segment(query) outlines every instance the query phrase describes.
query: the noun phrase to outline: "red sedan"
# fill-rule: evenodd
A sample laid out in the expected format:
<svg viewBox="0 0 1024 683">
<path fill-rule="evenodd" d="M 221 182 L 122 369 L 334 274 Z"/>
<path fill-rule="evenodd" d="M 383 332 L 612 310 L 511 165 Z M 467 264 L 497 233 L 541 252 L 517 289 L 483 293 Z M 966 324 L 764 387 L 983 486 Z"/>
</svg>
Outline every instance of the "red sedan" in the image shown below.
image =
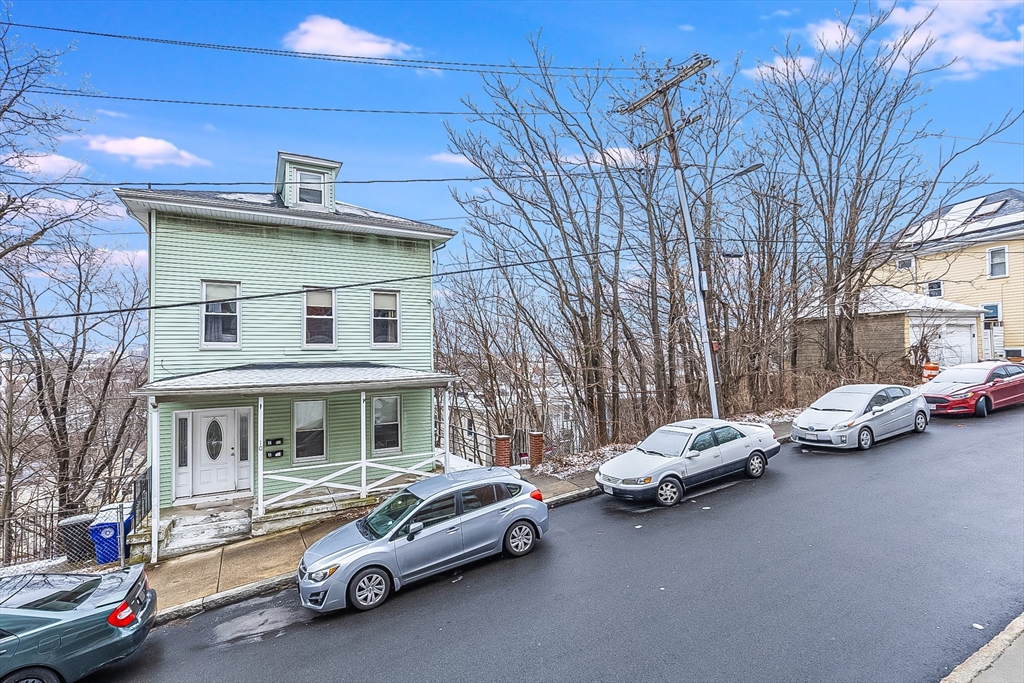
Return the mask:
<svg viewBox="0 0 1024 683">
<path fill-rule="evenodd" d="M 958 365 L 943 371 L 933 379 L 922 386 L 920 390 L 934 414 L 960 414 L 973 413 L 979 417 L 984 417 L 992 410 L 1024 402 L 1024 365 L 999 361 L 988 361 Z"/>
</svg>

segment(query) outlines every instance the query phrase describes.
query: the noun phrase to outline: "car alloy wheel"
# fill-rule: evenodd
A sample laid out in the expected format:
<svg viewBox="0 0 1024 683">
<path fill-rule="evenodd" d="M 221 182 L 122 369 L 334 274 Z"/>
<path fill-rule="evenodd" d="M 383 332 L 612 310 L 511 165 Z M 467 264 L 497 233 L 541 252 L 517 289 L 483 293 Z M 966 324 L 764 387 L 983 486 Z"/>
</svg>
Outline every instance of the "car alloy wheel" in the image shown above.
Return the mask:
<svg viewBox="0 0 1024 683">
<path fill-rule="evenodd" d="M 369 568 L 356 575 L 351 582 L 349 590 L 350 604 L 358 610 L 363 611 L 372 609 L 383 603 L 390 593 L 390 578 L 384 570 L 377 568 Z"/>
<path fill-rule="evenodd" d="M 60 679 L 50 670 L 38 667 L 31 667 L 12 674 L 3 678 L 3 683 L 59 683 Z"/>
<path fill-rule="evenodd" d="M 506 533 L 505 546 L 506 550 L 514 556 L 521 556 L 530 552 L 534 546 L 535 540 L 535 535 L 533 526 L 529 523 L 524 521 L 520 521 L 512 525 Z"/>
<path fill-rule="evenodd" d="M 766 466 L 766 462 L 763 454 L 755 451 L 748 459 L 746 470 L 747 476 L 751 478 L 759 478 L 763 475 Z"/>
<path fill-rule="evenodd" d="M 682 493 L 680 485 L 675 479 L 669 478 L 664 480 L 659 484 L 657 489 L 656 500 L 658 504 L 667 507 L 676 504 L 680 498 Z"/>
<path fill-rule="evenodd" d="M 858 435 L 858 448 L 861 450 L 867 450 L 871 448 L 873 444 L 873 434 L 869 428 L 866 427 L 861 429 Z"/>
<path fill-rule="evenodd" d="M 927 419 L 926 415 L 922 412 L 918 412 L 915 417 L 914 427 L 914 431 L 918 433 L 923 433 L 927 426 Z"/>
</svg>

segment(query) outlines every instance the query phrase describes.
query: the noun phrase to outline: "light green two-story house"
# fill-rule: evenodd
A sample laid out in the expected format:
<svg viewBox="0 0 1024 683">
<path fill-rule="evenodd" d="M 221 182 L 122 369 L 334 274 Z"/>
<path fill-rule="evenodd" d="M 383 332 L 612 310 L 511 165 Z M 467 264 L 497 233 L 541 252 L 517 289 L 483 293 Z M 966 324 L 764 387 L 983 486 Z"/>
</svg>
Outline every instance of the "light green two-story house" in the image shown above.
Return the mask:
<svg viewBox="0 0 1024 683">
<path fill-rule="evenodd" d="M 428 471 L 434 467 L 434 393 L 457 378 L 433 372 L 432 251 L 455 234 L 448 229 L 372 211 L 335 200 L 335 181 L 340 162 L 279 152 L 273 193 L 119 189 L 116 194 L 149 234 L 150 301 L 149 382 L 135 392 L 150 399 L 149 447 L 154 495 L 153 533 L 155 538 L 161 508 L 252 496 L 252 517 L 312 490 L 326 490 L 364 497 L 410 473 Z"/>
</svg>

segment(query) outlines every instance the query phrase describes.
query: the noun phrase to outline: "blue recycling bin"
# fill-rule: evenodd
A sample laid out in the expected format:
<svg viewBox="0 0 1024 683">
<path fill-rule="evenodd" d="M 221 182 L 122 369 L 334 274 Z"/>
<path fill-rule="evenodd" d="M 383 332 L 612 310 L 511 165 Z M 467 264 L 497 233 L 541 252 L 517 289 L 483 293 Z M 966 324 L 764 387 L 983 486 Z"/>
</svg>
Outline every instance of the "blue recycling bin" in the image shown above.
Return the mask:
<svg viewBox="0 0 1024 683">
<path fill-rule="evenodd" d="M 132 507 L 131 503 L 116 503 L 101 507 L 94 521 L 89 527 L 89 532 L 95 547 L 96 560 L 99 565 L 116 562 L 120 559 L 119 545 L 119 539 L 122 545 L 120 551 L 124 553 L 124 557 L 128 557 L 128 550 L 127 537 L 131 530 L 133 521 Z M 119 533 L 119 524 L 122 528 Z"/>
</svg>

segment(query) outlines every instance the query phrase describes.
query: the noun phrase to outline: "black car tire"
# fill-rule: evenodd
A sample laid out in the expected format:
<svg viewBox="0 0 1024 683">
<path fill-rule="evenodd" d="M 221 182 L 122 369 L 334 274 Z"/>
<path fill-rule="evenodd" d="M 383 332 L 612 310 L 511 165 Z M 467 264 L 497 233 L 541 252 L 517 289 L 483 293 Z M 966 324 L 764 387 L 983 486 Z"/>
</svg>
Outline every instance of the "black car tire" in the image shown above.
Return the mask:
<svg viewBox="0 0 1024 683">
<path fill-rule="evenodd" d="M 359 611 L 367 611 L 378 607 L 386 601 L 391 591 L 391 578 L 387 571 L 378 567 L 371 567 L 361 571 L 355 575 L 349 584 L 348 591 L 348 601 L 350 606 Z M 365 599 L 368 595 L 372 598 L 368 601 Z"/>
<path fill-rule="evenodd" d="M 659 506 L 668 507 L 677 504 L 682 497 L 683 493 L 683 487 L 681 483 L 673 477 L 667 477 L 659 483 L 655 493 L 655 500 Z"/>
<path fill-rule="evenodd" d="M 857 446 L 859 450 L 865 451 L 870 449 L 874 444 L 874 439 L 872 431 L 867 427 L 863 427 L 859 432 Z"/>
<path fill-rule="evenodd" d="M 4 677 L 0 683 L 61 683 L 60 677 L 55 673 L 48 669 L 40 667 L 32 667 L 16 671 Z"/>
<path fill-rule="evenodd" d="M 983 396 L 976 403 L 974 413 L 976 417 L 983 418 L 988 415 L 989 409 L 988 398 Z"/>
<path fill-rule="evenodd" d="M 928 421 L 927 415 L 923 411 L 919 411 L 915 416 L 914 422 L 914 426 L 913 431 L 916 433 L 922 433 L 926 430 Z"/>
<path fill-rule="evenodd" d="M 536 529 L 530 522 L 523 520 L 519 520 L 511 525 L 505 533 L 503 546 L 506 552 L 515 557 L 520 557 L 525 555 L 532 551 L 536 543 Z"/>
<path fill-rule="evenodd" d="M 747 477 L 756 479 L 761 477 L 765 472 L 767 465 L 767 460 L 761 452 L 755 450 L 748 458 L 745 471 Z"/>
</svg>

